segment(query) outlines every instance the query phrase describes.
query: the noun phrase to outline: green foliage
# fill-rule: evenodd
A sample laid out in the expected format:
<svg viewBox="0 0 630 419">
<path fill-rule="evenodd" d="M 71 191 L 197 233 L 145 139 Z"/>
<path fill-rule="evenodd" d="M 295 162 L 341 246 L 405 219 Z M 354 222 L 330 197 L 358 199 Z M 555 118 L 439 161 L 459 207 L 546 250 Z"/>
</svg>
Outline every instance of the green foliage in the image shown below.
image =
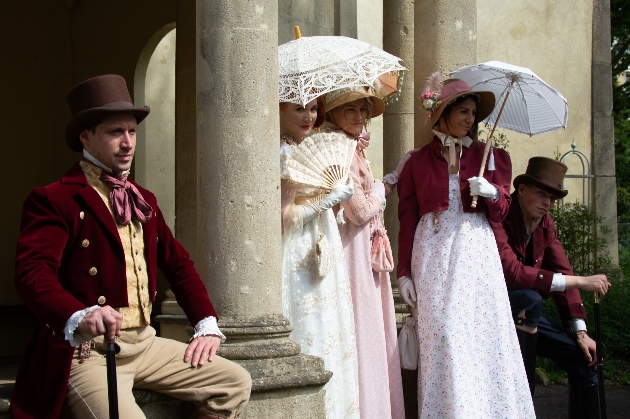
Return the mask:
<svg viewBox="0 0 630 419">
<path fill-rule="evenodd" d="M 617 189 L 617 212 L 619 220 L 630 220 L 630 119 L 630 109 L 625 109 L 614 114 L 615 140 L 616 169 Z"/>
<path fill-rule="evenodd" d="M 502 149 L 509 153 L 507 149 L 509 145 L 509 140 L 506 134 L 502 132 L 495 130 L 493 135 L 492 140 L 493 141 L 492 146 L 496 148 Z M 485 133 L 485 130 L 478 130 L 478 135 L 480 138 L 482 134 Z"/>
<path fill-rule="evenodd" d="M 622 84 L 618 83 L 617 79 L 620 74 L 628 70 L 630 63 L 630 1 L 626 0 L 610 0 L 611 20 L 611 37 L 612 41 L 611 50 L 611 58 L 613 82 L 613 107 L 616 113 L 630 108 L 630 83 Z"/>
<path fill-rule="evenodd" d="M 627 263 L 624 267 L 626 281 L 621 274 L 614 270 L 607 272 L 608 279 L 613 285 L 600 302 L 600 327 L 603 349 L 605 355 L 604 370 L 607 381 L 612 379 L 615 384 L 630 385 L 630 329 L 626 326 L 630 321 L 630 267 Z M 559 204 L 551 211 L 558 234 L 576 275 L 591 275 L 602 269 L 610 266 L 610 259 L 606 249 L 607 241 L 602 237 L 610 232 L 603 225 L 603 218 L 580 203 L 565 203 L 563 211 Z M 580 291 L 588 320 L 589 335 L 594 339 L 594 293 Z M 539 357 L 536 364 L 544 370 L 551 380 L 557 382 L 566 378 L 566 374 L 553 362 Z M 543 306 L 543 314 L 561 324 L 553 299 L 547 299 Z M 594 237 L 594 226 L 600 226 L 600 235 Z"/>
<path fill-rule="evenodd" d="M 596 268 L 607 267 L 611 265 L 610 256 L 606 250 L 607 241 L 603 236 L 610 234 L 610 230 L 603 222 L 603 217 L 599 216 L 592 210 L 580 203 L 565 203 L 562 209 L 559 202 L 550 212 L 560 241 L 563 245 L 569 260 L 576 275 L 586 276 L 595 273 Z M 594 226 L 599 226 L 599 234 L 595 235 Z"/>
</svg>

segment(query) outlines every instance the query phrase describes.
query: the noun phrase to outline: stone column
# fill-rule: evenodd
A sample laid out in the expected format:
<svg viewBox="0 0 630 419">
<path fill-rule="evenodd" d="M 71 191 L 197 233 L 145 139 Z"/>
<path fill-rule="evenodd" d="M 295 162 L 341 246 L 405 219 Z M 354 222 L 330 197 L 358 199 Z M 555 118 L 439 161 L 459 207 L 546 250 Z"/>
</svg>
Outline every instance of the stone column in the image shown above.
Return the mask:
<svg viewBox="0 0 630 419">
<path fill-rule="evenodd" d="M 386 51 L 403 59 L 403 65 L 409 70 L 405 73 L 402 90 L 397 100 L 386 106 L 383 118 L 383 173 L 390 173 L 395 169 L 403 155 L 414 148 L 414 4 L 413 0 L 383 0 L 383 46 Z M 385 215 L 385 221 L 395 260 L 397 260 L 399 222 L 397 216 L 398 196 L 395 191 L 388 199 Z M 393 288 L 397 288 L 395 270 L 391 276 Z M 399 305 L 403 308 L 405 304 L 397 304 L 397 309 Z"/>
<path fill-rule="evenodd" d="M 238 362 L 250 371 L 253 381 L 253 392 L 245 418 L 324 418 L 324 385 L 332 374 L 324 369 L 322 359 L 300 354 L 300 346 L 288 338 L 292 327 L 282 314 L 281 301 L 281 245 L 277 44 L 278 11 L 277 0 L 260 0 L 254 4 L 243 0 L 218 0 L 213 2 L 197 1 L 197 177 L 197 266 L 220 317 L 220 326 L 228 341 L 220 347 L 220 355 Z"/>
<path fill-rule="evenodd" d="M 614 265 L 618 266 L 617 205 L 615 167 L 614 123 L 612 115 L 612 74 L 610 46 L 611 42 L 610 11 L 610 0 L 594 0 L 593 5 L 592 65 L 592 138 L 594 185 L 594 206 L 598 215 L 605 217 L 605 224 L 612 232 L 605 237 L 608 244 L 608 249 Z"/>
<path fill-rule="evenodd" d="M 415 66 L 414 64 L 416 93 L 415 102 L 415 142 L 416 148 L 427 144 L 433 136 L 429 128 L 425 126 L 426 112 L 422 111 L 418 98 L 428 76 L 435 71 L 446 73 L 452 71 L 461 66 L 475 63 L 477 59 L 477 0 L 441 0 L 417 3 L 414 11 L 416 32 L 414 38 Z"/>
<path fill-rule="evenodd" d="M 196 17 L 196 0 L 178 0 L 177 5 L 176 39 L 175 86 L 175 231 L 176 237 L 190 254 L 193 260 L 197 261 L 197 190 L 196 119 L 196 31 L 195 27 Z M 182 309 L 178 305 L 174 295 L 169 289 L 166 293 L 166 298 L 161 305 L 161 315 L 156 318 L 160 323 L 160 336 L 184 342 L 189 341 L 189 334 L 186 329 L 188 321 Z"/>
</svg>

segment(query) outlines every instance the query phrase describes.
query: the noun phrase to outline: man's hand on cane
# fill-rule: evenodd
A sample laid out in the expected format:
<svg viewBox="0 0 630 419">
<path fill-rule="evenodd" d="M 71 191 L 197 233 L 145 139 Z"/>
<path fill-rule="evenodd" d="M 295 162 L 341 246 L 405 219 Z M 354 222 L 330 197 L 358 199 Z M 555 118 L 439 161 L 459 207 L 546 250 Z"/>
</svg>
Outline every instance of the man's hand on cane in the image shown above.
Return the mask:
<svg viewBox="0 0 630 419">
<path fill-rule="evenodd" d="M 582 331 L 578 331 L 576 335 L 577 339 L 577 344 L 584 354 L 589 363 L 588 365 L 591 367 L 597 365 L 596 343 L 588 335 L 583 329 Z"/>
<path fill-rule="evenodd" d="M 109 306 L 102 306 L 86 314 L 78 325 L 76 331 L 86 336 L 90 335 L 93 339 L 98 336 L 105 335 L 105 340 L 110 341 L 121 334 L 122 320 L 124 316 Z"/>
</svg>

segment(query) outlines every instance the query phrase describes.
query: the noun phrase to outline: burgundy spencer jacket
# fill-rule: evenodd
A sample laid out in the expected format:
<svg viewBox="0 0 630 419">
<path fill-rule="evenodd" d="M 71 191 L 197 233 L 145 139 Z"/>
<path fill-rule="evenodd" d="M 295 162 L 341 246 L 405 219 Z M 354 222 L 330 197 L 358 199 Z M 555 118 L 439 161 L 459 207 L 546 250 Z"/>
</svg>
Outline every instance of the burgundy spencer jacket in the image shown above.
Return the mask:
<svg viewBox="0 0 630 419">
<path fill-rule="evenodd" d="M 105 304 L 114 307 L 128 307 L 125 257 L 114 219 L 97 191 L 89 185 L 78 162 L 59 181 L 45 187 L 34 189 L 24 203 L 21 226 L 17 247 L 14 279 L 17 292 L 29 308 L 39 318 L 39 325 L 27 344 L 19 369 L 11 404 L 11 412 L 14 418 L 58 418 L 64 402 L 74 348 L 64 338 L 63 328 L 73 313 L 97 304 L 100 296 L 106 297 Z M 205 317 L 216 316 L 205 287 L 185 250 L 173 236 L 167 225 L 152 193 L 132 182 L 153 209 L 153 216 L 143 227 L 145 253 L 151 301 L 156 298 L 156 271 L 158 267 L 163 271 L 180 305 L 193 325 Z M 92 266 L 98 271 L 94 276 L 89 273 Z M 87 247 L 81 246 L 84 239 L 90 240 Z"/>
<path fill-rule="evenodd" d="M 449 209 L 448 164 L 441 151 L 438 138 L 434 137 L 433 141 L 423 147 L 419 151 L 412 153 L 400 176 L 397 188 L 399 197 L 398 216 L 400 222 L 397 277 L 411 276 L 411 260 L 414 236 L 418 222 L 424 214 Z M 508 212 L 511 198 L 509 194 L 512 170 L 510 157 L 504 150 L 493 148 L 495 170 L 488 171 L 487 162 L 483 177 L 499 189 L 500 195 L 496 202 L 490 202 L 480 197 L 476 208 L 471 208 L 472 199 L 468 179 L 479 174 L 485 143 L 477 142 L 468 147 L 462 147 L 459 175 L 462 204 L 465 212 L 485 212 L 490 220 L 501 221 Z"/>
<path fill-rule="evenodd" d="M 571 266 L 554 228 L 553 222 L 549 214 L 545 214 L 540 223 L 532 234 L 530 241 L 533 247 L 532 260 L 527 259 L 525 244 L 525 228 L 517 192 L 512 193 L 512 202 L 507 217 L 501 222 L 491 222 L 503 266 L 506 283 L 508 290 L 529 289 L 537 291 L 544 298 L 553 298 L 560 317 L 567 327 L 569 319 L 576 318 L 587 319 L 580 295 L 579 290 L 574 289 L 563 292 L 550 292 L 551 283 L 554 273 L 573 275 Z"/>
</svg>

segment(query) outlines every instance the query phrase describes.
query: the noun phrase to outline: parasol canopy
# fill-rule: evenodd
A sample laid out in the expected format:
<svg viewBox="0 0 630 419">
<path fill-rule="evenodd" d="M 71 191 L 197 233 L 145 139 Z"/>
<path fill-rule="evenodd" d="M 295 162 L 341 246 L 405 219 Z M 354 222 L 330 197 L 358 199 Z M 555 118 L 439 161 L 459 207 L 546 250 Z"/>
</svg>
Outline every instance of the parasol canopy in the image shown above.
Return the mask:
<svg viewBox="0 0 630 419">
<path fill-rule="evenodd" d="M 400 63 L 401 59 L 365 42 L 342 36 L 313 36 L 299 38 L 279 46 L 279 101 L 305 105 L 314 99 L 331 91 L 346 87 L 369 86 L 374 88 L 379 96 L 386 100 L 396 95 L 402 84 L 402 76 L 405 69 Z"/>
<path fill-rule="evenodd" d="M 450 77 L 461 79 L 468 83 L 473 90 L 481 90 L 490 91 L 495 94 L 497 104 L 504 104 L 497 106 L 485 121 L 491 125 L 512 130 L 523 134 L 533 135 L 566 128 L 568 117 L 568 106 L 567 101 L 563 95 L 544 81 L 528 68 L 516 66 L 498 61 L 489 62 L 465 66 L 451 72 Z"/>
</svg>

